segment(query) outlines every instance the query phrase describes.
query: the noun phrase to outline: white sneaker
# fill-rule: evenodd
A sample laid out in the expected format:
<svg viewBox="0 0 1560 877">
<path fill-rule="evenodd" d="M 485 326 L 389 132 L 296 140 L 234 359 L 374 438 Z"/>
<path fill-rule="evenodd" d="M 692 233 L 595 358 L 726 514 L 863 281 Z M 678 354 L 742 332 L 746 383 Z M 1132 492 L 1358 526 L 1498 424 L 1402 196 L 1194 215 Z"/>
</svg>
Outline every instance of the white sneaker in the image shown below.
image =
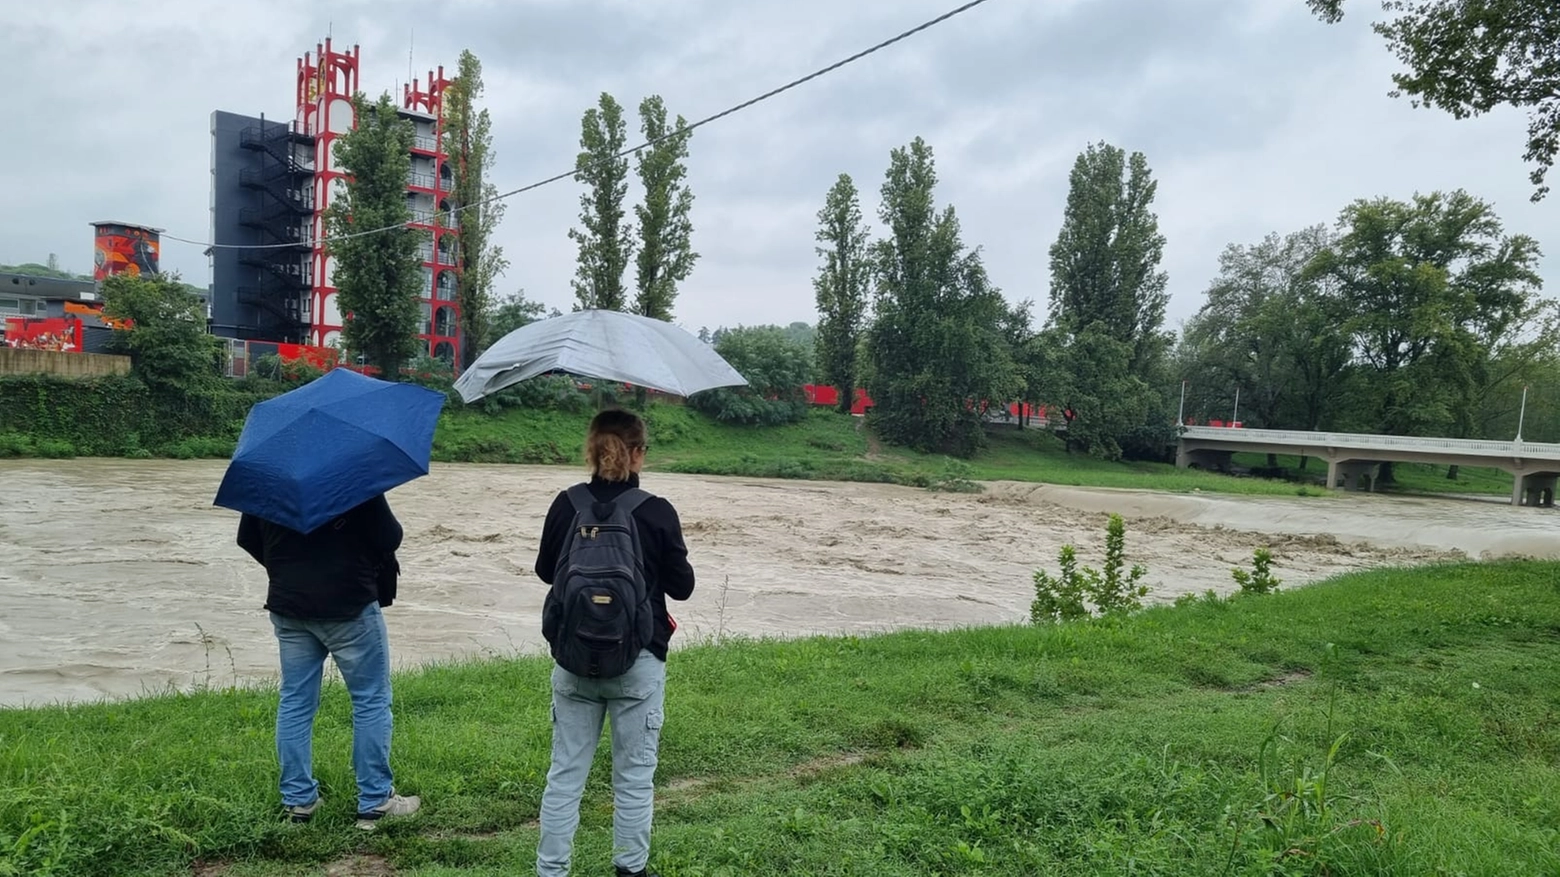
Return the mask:
<svg viewBox="0 0 1560 877">
<path fill-rule="evenodd" d="M 391 797 L 377 807 L 369 811 L 358 813 L 356 827 L 361 830 L 373 831 L 380 820 L 386 817 L 396 817 L 409 816 L 419 811 L 421 805 L 420 796 L 399 796 L 392 791 Z"/>
<path fill-rule="evenodd" d="M 292 823 L 308 823 L 322 802 L 322 797 L 317 796 L 314 802 L 307 805 L 300 805 L 284 806 L 284 812 Z"/>
</svg>

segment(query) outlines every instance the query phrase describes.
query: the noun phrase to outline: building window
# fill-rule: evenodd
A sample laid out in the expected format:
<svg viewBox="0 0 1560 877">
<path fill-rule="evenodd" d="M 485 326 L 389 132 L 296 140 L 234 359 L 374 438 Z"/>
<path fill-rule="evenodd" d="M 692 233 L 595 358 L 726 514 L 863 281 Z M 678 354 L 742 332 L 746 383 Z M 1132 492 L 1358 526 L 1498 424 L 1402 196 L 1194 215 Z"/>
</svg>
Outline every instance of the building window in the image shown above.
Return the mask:
<svg viewBox="0 0 1560 877">
<path fill-rule="evenodd" d="M 455 333 L 455 317 L 453 308 L 446 306 L 442 306 L 437 309 L 434 321 L 434 330 L 432 334 L 444 337 L 452 337 Z"/>
<path fill-rule="evenodd" d="M 453 363 L 455 354 L 453 345 L 447 341 L 442 341 L 435 345 L 433 354 L 435 358 L 447 363 Z"/>
<path fill-rule="evenodd" d="M 447 270 L 439 272 L 435 298 L 446 301 L 454 300 L 456 295 L 456 280 L 453 272 Z"/>
</svg>

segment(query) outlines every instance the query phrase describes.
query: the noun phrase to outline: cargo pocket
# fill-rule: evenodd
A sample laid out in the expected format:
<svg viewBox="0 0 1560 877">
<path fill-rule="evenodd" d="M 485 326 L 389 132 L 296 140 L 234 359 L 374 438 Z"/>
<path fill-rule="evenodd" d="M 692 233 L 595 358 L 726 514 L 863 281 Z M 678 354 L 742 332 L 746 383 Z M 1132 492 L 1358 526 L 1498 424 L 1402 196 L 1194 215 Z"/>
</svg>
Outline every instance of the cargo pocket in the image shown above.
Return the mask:
<svg viewBox="0 0 1560 877">
<path fill-rule="evenodd" d="M 644 738 L 644 749 L 642 755 L 645 763 L 653 766 L 657 764 L 659 739 L 664 719 L 664 713 L 661 709 L 650 710 L 646 715 L 646 726 Z"/>
</svg>

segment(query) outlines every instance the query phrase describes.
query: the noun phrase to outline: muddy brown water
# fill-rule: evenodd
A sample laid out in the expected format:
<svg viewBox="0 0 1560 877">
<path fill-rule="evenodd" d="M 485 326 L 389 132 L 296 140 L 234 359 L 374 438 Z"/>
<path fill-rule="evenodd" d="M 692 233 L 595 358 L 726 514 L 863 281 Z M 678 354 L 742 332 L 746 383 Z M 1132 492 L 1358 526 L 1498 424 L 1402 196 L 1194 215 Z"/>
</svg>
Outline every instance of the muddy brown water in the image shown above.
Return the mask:
<svg viewBox="0 0 1560 877">
<path fill-rule="evenodd" d="M 681 627 L 677 641 L 730 635 L 785 636 L 1016 622 L 1027 615 L 1033 569 L 1052 566 L 1062 543 L 1076 543 L 1085 562 L 1098 565 L 1106 511 L 1129 518 L 1128 559 L 1148 566 L 1152 601 L 1167 601 L 1185 592 L 1233 590 L 1230 568 L 1246 564 L 1254 547 L 1272 546 L 1285 584 L 1297 585 L 1351 570 L 1473 556 L 1519 555 L 1560 557 L 1556 514 L 1486 502 L 1356 496 L 1334 499 L 1174 495 L 1000 483 L 977 495 L 949 495 L 893 486 L 738 479 L 651 473 L 644 486 L 669 498 L 680 511 L 700 583 L 692 601 L 672 606 Z M 275 677 L 275 645 L 264 611 L 264 571 L 234 545 L 237 514 L 210 505 L 224 462 L 78 460 L 0 462 L 0 706 L 125 696 L 175 687 L 256 683 Z M 578 479 L 570 468 L 436 465 L 431 475 L 393 491 L 389 499 L 406 528 L 400 600 L 387 613 L 396 665 L 540 651 L 539 614 L 544 588 L 531 571 L 541 520 L 555 492 Z"/>
</svg>

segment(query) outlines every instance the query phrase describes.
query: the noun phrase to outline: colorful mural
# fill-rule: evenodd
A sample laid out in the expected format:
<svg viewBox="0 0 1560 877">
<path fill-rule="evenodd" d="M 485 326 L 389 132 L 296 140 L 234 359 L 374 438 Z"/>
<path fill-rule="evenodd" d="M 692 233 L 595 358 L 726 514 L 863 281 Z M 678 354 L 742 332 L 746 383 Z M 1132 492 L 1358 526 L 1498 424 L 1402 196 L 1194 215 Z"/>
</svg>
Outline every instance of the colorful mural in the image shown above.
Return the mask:
<svg viewBox="0 0 1560 877">
<path fill-rule="evenodd" d="M 157 229 L 111 222 L 93 223 L 96 229 L 94 253 L 94 280 L 101 282 L 108 277 L 120 274 L 135 276 L 158 273 L 160 253 L 160 235 Z"/>
</svg>

